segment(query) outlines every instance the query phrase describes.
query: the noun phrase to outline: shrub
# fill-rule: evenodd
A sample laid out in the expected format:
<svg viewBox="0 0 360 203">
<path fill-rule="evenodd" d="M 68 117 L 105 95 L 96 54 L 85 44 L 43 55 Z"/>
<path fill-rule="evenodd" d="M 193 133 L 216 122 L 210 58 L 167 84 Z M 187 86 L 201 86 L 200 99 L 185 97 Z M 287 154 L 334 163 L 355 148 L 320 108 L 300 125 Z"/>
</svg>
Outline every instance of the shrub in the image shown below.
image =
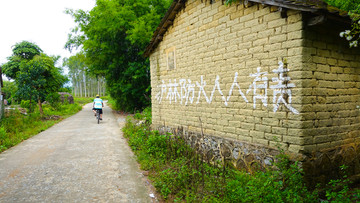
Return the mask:
<svg viewBox="0 0 360 203">
<path fill-rule="evenodd" d="M 46 101 L 49 102 L 50 106 L 54 108 L 55 109 L 59 109 L 59 108 L 61 105 L 60 94 L 57 93 L 57 92 L 53 92 L 55 93 L 48 94 L 46 98 Z"/>
<path fill-rule="evenodd" d="M 0 127 L 0 153 L 3 150 L 7 149 L 8 139 L 6 132 L 4 127 Z"/>
<path fill-rule="evenodd" d="M 195 152 L 183 139 L 169 134 L 165 135 L 161 135 L 156 131 L 150 131 L 151 117 L 151 109 L 147 109 L 142 113 L 134 114 L 134 118 L 143 120 L 142 122 L 129 117 L 123 130 L 125 137 L 128 138 L 128 143 L 134 151 L 141 165 L 142 169 L 149 170 L 150 178 L 153 182 L 157 190 L 166 201 L 195 202 L 319 202 L 320 198 L 318 192 L 308 190 L 303 180 L 303 172 L 297 162 L 292 162 L 279 145 L 280 154 L 277 157 L 277 161 L 273 164 L 277 170 L 269 169 L 251 174 L 236 170 L 231 167 L 217 163 L 208 163 L 204 162 L 203 157 Z M 350 192 L 346 179 L 330 182 L 332 187 L 326 191 L 328 201 L 343 202 L 359 201 L 360 191 Z"/>
<path fill-rule="evenodd" d="M 346 171 L 348 167 L 344 165 L 343 165 L 339 167 L 341 171 L 343 176 L 341 179 L 331 180 L 327 186 L 326 184 L 325 192 L 325 196 L 327 200 L 327 201 L 324 202 L 356 202 L 360 201 L 360 189 L 354 190 L 356 191 L 351 191 L 349 186 L 352 182 L 348 179 L 347 173 Z"/>
<path fill-rule="evenodd" d="M 35 106 L 36 108 L 36 103 L 33 101 L 32 100 L 30 104 L 30 100 L 21 100 L 20 106 L 23 108 L 25 108 L 29 110 L 30 112 L 30 110 L 34 110 Z"/>
<path fill-rule="evenodd" d="M 64 95 L 63 105 L 64 104 L 66 105 L 69 104 L 69 95 Z"/>
</svg>

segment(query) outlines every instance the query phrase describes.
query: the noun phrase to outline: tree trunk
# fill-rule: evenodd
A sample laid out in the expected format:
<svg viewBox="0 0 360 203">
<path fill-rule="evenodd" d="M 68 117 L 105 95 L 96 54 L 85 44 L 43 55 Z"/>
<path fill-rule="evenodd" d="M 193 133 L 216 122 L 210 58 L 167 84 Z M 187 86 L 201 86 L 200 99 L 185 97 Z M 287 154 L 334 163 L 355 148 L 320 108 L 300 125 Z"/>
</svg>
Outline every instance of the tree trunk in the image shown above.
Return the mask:
<svg viewBox="0 0 360 203">
<path fill-rule="evenodd" d="M 87 96 L 87 90 L 86 77 L 85 72 L 83 75 L 84 87 L 84 92 L 86 98 Z"/>
<path fill-rule="evenodd" d="M 77 89 L 76 84 L 76 79 L 73 75 L 72 87 L 73 85 L 73 93 L 75 96 L 76 98 L 77 95 L 77 91 L 76 93 Z"/>
<path fill-rule="evenodd" d="M 80 89 L 80 97 L 82 97 L 82 88 L 81 81 L 78 82 Z"/>
<path fill-rule="evenodd" d="M 44 113 L 43 114 L 42 104 L 39 96 L 38 98 L 38 102 L 40 114 L 43 115 Z"/>
<path fill-rule="evenodd" d="M 98 83 L 97 87 L 98 85 L 98 94 L 100 95 L 101 94 L 100 91 L 100 83 L 99 79 L 97 81 Z"/>
<path fill-rule="evenodd" d="M 31 104 L 32 99 L 31 101 L 31 96 L 30 96 L 29 109 L 29 113 L 33 112 L 32 111 Z"/>
<path fill-rule="evenodd" d="M 106 93 L 106 83 L 104 77 L 103 79 L 103 90 L 104 96 Z"/>
</svg>

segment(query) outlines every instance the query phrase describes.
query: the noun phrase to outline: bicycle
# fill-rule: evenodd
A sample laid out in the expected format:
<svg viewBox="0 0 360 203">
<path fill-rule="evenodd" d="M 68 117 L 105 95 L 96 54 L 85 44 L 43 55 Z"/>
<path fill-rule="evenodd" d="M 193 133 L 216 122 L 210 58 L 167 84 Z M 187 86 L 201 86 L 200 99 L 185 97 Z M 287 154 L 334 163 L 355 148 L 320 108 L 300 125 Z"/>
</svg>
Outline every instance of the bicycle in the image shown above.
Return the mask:
<svg viewBox="0 0 360 203">
<path fill-rule="evenodd" d="M 99 125 L 100 119 L 100 109 L 96 109 L 96 116 L 97 122 Z"/>
</svg>

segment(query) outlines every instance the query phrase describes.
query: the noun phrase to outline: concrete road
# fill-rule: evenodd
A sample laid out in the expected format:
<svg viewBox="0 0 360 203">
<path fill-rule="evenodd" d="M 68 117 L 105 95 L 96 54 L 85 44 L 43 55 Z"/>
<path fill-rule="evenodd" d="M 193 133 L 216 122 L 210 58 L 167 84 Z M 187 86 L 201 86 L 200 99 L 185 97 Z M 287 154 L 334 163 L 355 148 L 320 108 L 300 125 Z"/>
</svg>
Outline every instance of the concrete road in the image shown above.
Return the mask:
<svg viewBox="0 0 360 203">
<path fill-rule="evenodd" d="M 116 118 L 109 107 L 104 107 L 104 120 L 98 125 L 91 109 L 91 104 L 85 105 L 82 111 L 45 131 L 0 154 L 0 202 L 152 202 L 149 193 L 134 157 L 123 136 L 119 126 L 125 122 L 125 118 Z"/>
</svg>

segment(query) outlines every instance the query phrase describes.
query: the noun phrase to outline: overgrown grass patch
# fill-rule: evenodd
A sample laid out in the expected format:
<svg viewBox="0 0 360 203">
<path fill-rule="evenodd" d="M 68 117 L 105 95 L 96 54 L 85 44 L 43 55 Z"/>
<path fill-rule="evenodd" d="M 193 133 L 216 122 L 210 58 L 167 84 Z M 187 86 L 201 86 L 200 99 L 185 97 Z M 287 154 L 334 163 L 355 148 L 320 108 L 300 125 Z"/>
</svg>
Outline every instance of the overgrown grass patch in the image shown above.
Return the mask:
<svg viewBox="0 0 360 203">
<path fill-rule="evenodd" d="M 143 114 L 137 114 L 133 117 L 128 117 L 126 125 L 123 129 L 124 134 L 127 139 L 130 146 L 136 155 L 142 169 L 149 171 L 149 176 L 157 190 L 164 200 L 170 202 L 354 202 L 359 201 L 360 191 L 350 191 L 346 177 L 342 180 L 335 181 L 324 188 L 318 188 L 313 191 L 308 190 L 303 180 L 303 173 L 297 162 L 291 162 L 288 156 L 283 151 L 277 158 L 277 162 L 273 163 L 277 170 L 273 170 L 269 169 L 251 174 L 237 170 L 230 166 L 222 163 L 211 163 L 206 161 L 190 147 L 186 143 L 183 139 L 169 134 L 160 136 L 159 132 L 150 130 L 151 116 L 151 110 L 146 108 Z"/>
<path fill-rule="evenodd" d="M 121 109 L 117 107 L 116 102 L 112 97 L 107 96 L 107 97 L 104 98 L 102 97 L 103 100 L 107 100 L 107 106 L 108 104 L 110 108 L 114 110 L 119 110 Z"/>
<path fill-rule="evenodd" d="M 80 105 L 84 105 L 89 103 L 93 103 L 95 98 L 96 97 L 74 97 L 74 102 L 80 104 Z M 113 105 L 112 106 L 113 102 L 115 105 L 115 102 L 111 97 L 107 96 L 103 96 L 101 97 L 100 97 L 103 101 L 108 100 L 108 102 L 109 106 L 113 109 L 115 109 Z"/>
<path fill-rule="evenodd" d="M 74 102 L 80 104 L 80 105 L 84 105 L 90 103 L 92 103 L 93 102 L 95 97 L 74 97 Z"/>
</svg>

